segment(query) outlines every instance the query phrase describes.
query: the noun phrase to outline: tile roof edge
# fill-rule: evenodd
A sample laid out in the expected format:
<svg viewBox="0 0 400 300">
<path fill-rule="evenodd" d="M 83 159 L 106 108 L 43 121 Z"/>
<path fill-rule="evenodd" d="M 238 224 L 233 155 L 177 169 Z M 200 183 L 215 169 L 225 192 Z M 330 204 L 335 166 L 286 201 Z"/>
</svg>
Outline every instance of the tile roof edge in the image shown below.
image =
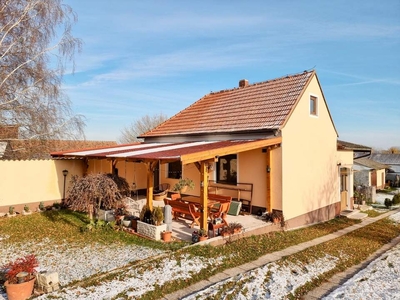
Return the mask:
<svg viewBox="0 0 400 300">
<path fill-rule="evenodd" d="M 213 91 L 209 93 L 202 97 L 203 98 L 207 96 L 227 92 L 239 90 L 251 87 L 276 81 L 281 80 L 287 78 L 293 77 L 300 76 L 307 73 L 312 73 L 316 71 L 313 69 L 311 70 L 304 70 L 303 72 L 288 74 L 280 77 L 274 78 L 267 80 L 259 82 L 251 83 L 250 85 L 250 82 L 247 86 L 241 87 L 236 87 L 228 89 L 226 89 L 218 91 Z"/>
</svg>

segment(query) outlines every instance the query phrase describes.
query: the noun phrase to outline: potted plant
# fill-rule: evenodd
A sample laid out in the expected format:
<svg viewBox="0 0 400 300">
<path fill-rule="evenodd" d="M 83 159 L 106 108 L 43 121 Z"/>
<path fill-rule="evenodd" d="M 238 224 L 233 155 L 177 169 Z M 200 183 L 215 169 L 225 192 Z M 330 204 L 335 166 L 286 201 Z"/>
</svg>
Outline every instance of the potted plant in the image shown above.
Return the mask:
<svg viewBox="0 0 400 300">
<path fill-rule="evenodd" d="M 153 211 L 146 205 L 144 205 L 140 213 L 140 220 L 137 221 L 137 233 L 155 240 L 161 240 L 161 233 L 167 229 L 167 224 L 163 223 L 164 216 L 161 207 L 156 207 Z"/>
<path fill-rule="evenodd" d="M 237 222 L 231 222 L 228 227 L 229 227 L 232 232 L 235 233 L 240 233 L 242 231 L 243 227 L 243 225 L 241 223 Z"/>
<path fill-rule="evenodd" d="M 169 242 L 171 241 L 172 233 L 171 231 L 163 231 L 162 234 L 162 238 L 164 241 L 165 242 Z"/>
<path fill-rule="evenodd" d="M 227 237 L 233 234 L 233 231 L 231 227 L 230 226 L 227 226 L 223 227 L 220 231 L 220 235 L 224 237 Z"/>
<path fill-rule="evenodd" d="M 207 240 L 208 238 L 207 230 L 206 230 L 202 228 L 198 231 L 199 240 L 200 242 L 203 241 Z"/>
<path fill-rule="evenodd" d="M 157 226 L 161 225 L 163 223 L 164 219 L 164 217 L 162 209 L 159 207 L 155 207 L 152 212 L 152 216 L 153 224 Z"/>
<path fill-rule="evenodd" d="M 31 210 L 30 210 L 29 206 L 25 205 L 24 208 L 23 212 L 21 213 L 24 215 L 30 215 L 31 214 Z"/>
<path fill-rule="evenodd" d="M 10 206 L 9 209 L 8 216 L 15 216 L 16 214 L 14 212 L 15 207 L 14 206 Z"/>
<path fill-rule="evenodd" d="M 3 266 L 6 271 L 5 278 L 6 276 L 6 281 L 4 285 L 6 289 L 7 296 L 9 300 L 21 300 L 28 299 L 32 294 L 34 286 L 35 276 L 35 268 L 39 265 L 35 255 L 31 254 L 24 257 L 18 259 Z"/>
<path fill-rule="evenodd" d="M 277 224 L 281 222 L 282 214 L 280 212 L 276 211 L 273 210 L 270 215 L 270 217 L 274 224 Z"/>
<path fill-rule="evenodd" d="M 124 227 L 130 227 L 131 225 L 131 221 L 130 216 L 124 216 L 122 220 L 122 223 Z"/>
<path fill-rule="evenodd" d="M 192 180 L 189 178 L 183 179 L 181 178 L 174 186 L 173 190 L 176 191 L 180 191 L 178 192 L 183 193 L 187 191 L 187 189 L 191 190 L 194 189 L 194 185 L 195 187 L 193 180 Z"/>
<path fill-rule="evenodd" d="M 56 201 L 56 202 L 53 203 L 53 205 L 52 209 L 55 210 L 59 210 L 61 208 L 61 204 L 60 203 Z"/>
</svg>

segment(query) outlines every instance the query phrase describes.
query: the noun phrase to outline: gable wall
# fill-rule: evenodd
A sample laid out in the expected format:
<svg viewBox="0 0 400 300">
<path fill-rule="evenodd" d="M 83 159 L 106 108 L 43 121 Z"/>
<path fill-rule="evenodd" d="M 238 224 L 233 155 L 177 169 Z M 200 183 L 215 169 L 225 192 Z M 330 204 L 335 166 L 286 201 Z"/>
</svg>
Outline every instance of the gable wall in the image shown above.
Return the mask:
<svg viewBox="0 0 400 300">
<path fill-rule="evenodd" d="M 286 220 L 297 217 L 312 211 L 331 205 L 339 200 L 337 156 L 337 136 L 322 95 L 318 82 L 314 76 L 308 87 L 299 102 L 282 131 L 282 191 L 283 213 Z M 309 111 L 309 100 L 310 94 L 318 97 L 318 117 L 310 116 Z M 314 220 L 309 220 L 310 224 Z"/>
</svg>

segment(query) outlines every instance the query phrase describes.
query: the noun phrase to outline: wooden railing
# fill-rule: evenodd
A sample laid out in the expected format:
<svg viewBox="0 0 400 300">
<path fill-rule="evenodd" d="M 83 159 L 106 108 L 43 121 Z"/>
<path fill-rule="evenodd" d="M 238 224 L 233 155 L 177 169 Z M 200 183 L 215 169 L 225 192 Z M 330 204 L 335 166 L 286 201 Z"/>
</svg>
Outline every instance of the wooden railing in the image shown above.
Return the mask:
<svg viewBox="0 0 400 300">
<path fill-rule="evenodd" d="M 214 190 L 214 193 L 217 194 L 219 190 L 232 190 L 237 192 L 237 201 L 241 201 L 242 203 L 242 210 L 251 213 L 251 206 L 253 190 L 253 184 L 251 183 L 237 183 L 234 185 L 232 184 L 218 183 L 215 181 L 210 180 L 208 184 L 209 190 L 210 191 Z M 243 198 L 243 197 L 243 193 L 245 193 L 247 197 Z"/>
</svg>

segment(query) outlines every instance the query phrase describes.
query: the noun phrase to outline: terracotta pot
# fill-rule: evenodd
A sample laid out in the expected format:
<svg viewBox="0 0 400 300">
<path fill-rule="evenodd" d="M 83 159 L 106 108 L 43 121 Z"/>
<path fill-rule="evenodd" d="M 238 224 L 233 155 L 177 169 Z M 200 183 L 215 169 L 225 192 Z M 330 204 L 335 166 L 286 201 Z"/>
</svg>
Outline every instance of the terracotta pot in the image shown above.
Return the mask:
<svg viewBox="0 0 400 300">
<path fill-rule="evenodd" d="M 208 236 L 199 236 L 199 241 L 204 241 L 208 239 Z"/>
<path fill-rule="evenodd" d="M 26 282 L 21 283 L 17 284 L 10 284 L 7 280 L 4 284 L 4 285 L 6 289 L 7 296 L 9 300 L 24 300 L 29 298 L 32 294 L 34 286 L 34 283 L 36 278 L 34 276 L 34 278 Z"/>
<path fill-rule="evenodd" d="M 163 232 L 162 233 L 162 238 L 164 241 L 165 242 L 169 242 L 171 241 L 172 233 L 171 231 L 165 231 Z"/>
</svg>

